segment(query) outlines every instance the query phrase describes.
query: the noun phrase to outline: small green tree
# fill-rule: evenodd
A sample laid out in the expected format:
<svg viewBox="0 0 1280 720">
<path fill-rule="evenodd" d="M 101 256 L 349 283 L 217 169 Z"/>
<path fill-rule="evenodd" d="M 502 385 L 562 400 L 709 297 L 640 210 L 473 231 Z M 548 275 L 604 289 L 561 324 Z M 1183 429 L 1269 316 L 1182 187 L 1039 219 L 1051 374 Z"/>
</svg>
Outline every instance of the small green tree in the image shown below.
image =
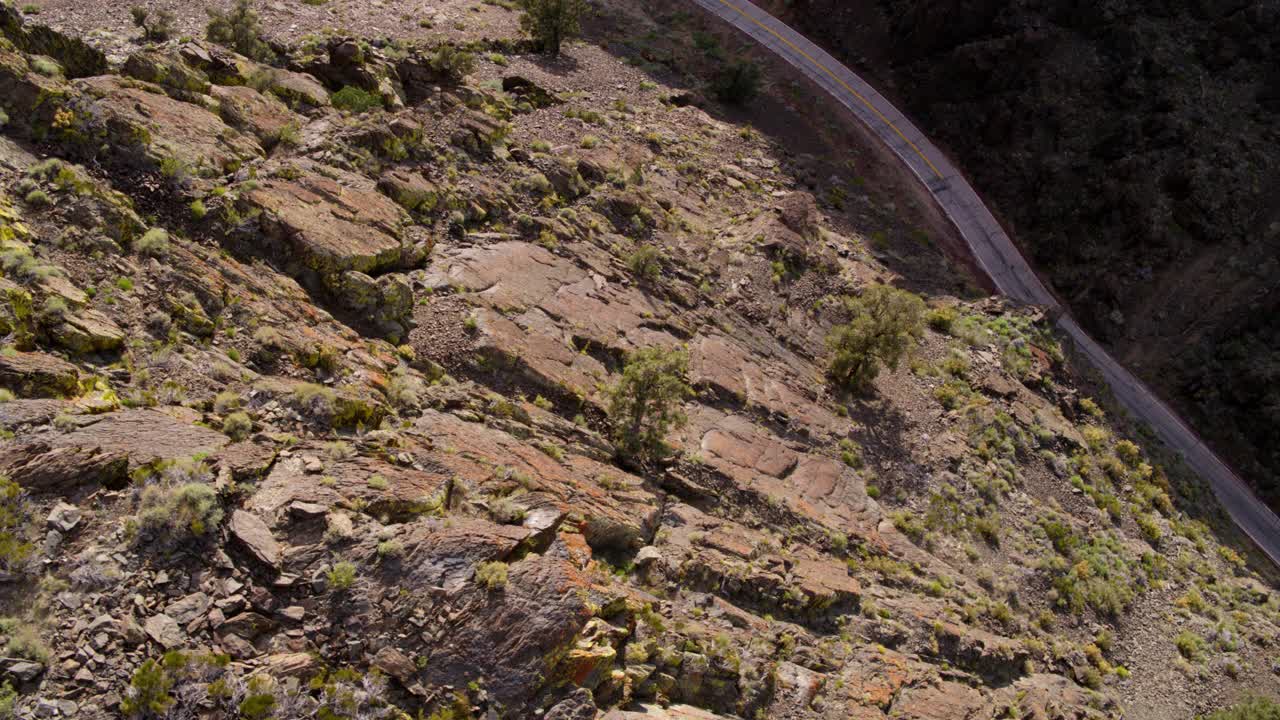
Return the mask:
<svg viewBox="0 0 1280 720">
<path fill-rule="evenodd" d="M 848 322 L 833 329 L 827 340 L 833 354 L 828 371 L 831 378 L 841 387 L 850 391 L 864 390 L 878 375 L 881 364 L 894 369 L 923 330 L 924 302 L 912 293 L 877 283 L 868 287 L 860 297 L 845 297 L 845 307 L 851 318 Z"/>
<path fill-rule="evenodd" d="M 521 19 L 521 27 L 539 43 L 543 51 L 558 56 L 560 52 L 563 41 L 578 34 L 581 28 L 581 18 L 587 10 L 586 0 L 520 0 L 524 13 Z"/>
<path fill-rule="evenodd" d="M 650 347 L 633 352 L 628 356 L 622 375 L 610 388 L 608 413 L 613 425 L 613 439 L 620 455 L 624 458 L 642 462 L 661 458 L 669 451 L 663 439 L 670 430 L 683 426 L 686 420 L 680 404 L 693 393 L 687 381 L 688 357 L 686 352 L 659 347 Z"/>
<path fill-rule="evenodd" d="M 746 60 L 737 60 L 720 71 L 712 84 L 712 88 L 717 98 L 726 103 L 737 105 L 743 105 L 754 99 L 759 91 L 761 80 L 761 71 L 756 64 Z"/>
<path fill-rule="evenodd" d="M 206 29 L 206 35 L 208 40 L 231 48 L 243 55 L 252 59 L 266 62 L 274 59 L 275 54 L 262 38 L 262 28 L 259 14 L 254 7 L 252 0 L 236 0 L 231 10 L 226 12 L 215 8 L 207 8 L 210 19 Z"/>
<path fill-rule="evenodd" d="M 120 710 L 124 716 L 147 718 L 162 716 L 175 700 L 170 694 L 174 680 L 158 662 L 148 659 L 135 672 L 125 696 L 120 702 Z"/>
</svg>

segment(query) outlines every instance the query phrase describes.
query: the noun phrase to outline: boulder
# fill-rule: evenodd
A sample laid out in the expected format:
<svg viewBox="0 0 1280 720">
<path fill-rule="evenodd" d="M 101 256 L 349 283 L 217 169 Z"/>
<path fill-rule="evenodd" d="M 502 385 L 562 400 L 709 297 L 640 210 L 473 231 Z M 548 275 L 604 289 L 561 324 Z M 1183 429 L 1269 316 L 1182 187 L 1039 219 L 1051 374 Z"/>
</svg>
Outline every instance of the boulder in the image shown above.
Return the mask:
<svg viewBox="0 0 1280 720">
<path fill-rule="evenodd" d="M 149 638 L 167 650 L 175 649 L 185 646 L 187 637 L 175 619 L 163 613 L 149 617 L 144 621 L 143 630 Z"/>
<path fill-rule="evenodd" d="M 235 510 L 232 514 L 228 527 L 231 536 L 250 556 L 263 565 L 274 570 L 278 569 L 281 559 L 281 550 L 265 522 L 255 514 L 241 510 Z"/>
<path fill-rule="evenodd" d="M 75 529 L 80 523 L 82 515 L 79 507 L 63 502 L 58 502 L 50 512 L 47 519 L 48 526 L 65 534 Z"/>
<path fill-rule="evenodd" d="M 50 329 L 50 335 L 58 345 L 76 354 L 86 354 L 115 351 L 121 348 L 125 339 L 125 334 L 111 318 L 96 309 L 86 308 L 64 317 L 64 321 Z"/>
<path fill-rule="evenodd" d="M 188 65 L 179 57 L 168 53 L 155 50 L 143 50 L 130 55 L 122 69 L 123 74 L 161 87 L 179 99 L 187 100 L 210 92 L 211 84 L 203 72 Z"/>
<path fill-rule="evenodd" d="M 7 388 L 22 397 L 65 397 L 77 394 L 79 375 L 76 366 L 52 355 L 38 352 L 18 352 L 0 356 L 0 387 Z"/>
<path fill-rule="evenodd" d="M 93 142 L 96 151 L 98 137 L 105 137 L 110 143 L 115 160 L 130 167 L 162 167 L 176 178 L 183 173 L 199 174 L 204 169 L 220 174 L 242 162 L 262 155 L 262 150 L 256 141 L 227 126 L 217 115 L 202 107 L 174 99 L 160 92 L 160 88 L 114 76 L 102 76 L 76 81 L 75 88 L 84 94 L 77 102 L 73 124 L 63 136 L 75 142 Z"/>
<path fill-rule="evenodd" d="M 371 664 L 388 675 L 404 682 L 410 680 L 417 671 L 416 665 L 405 653 L 391 646 L 386 646 L 379 650 L 372 659 Z"/>
<path fill-rule="evenodd" d="M 209 91 L 218 104 L 220 116 L 231 126 L 255 136 L 264 147 L 275 146 L 288 132 L 300 129 L 304 121 L 279 99 L 272 95 L 260 93 L 252 88 L 243 86 L 215 86 Z"/>
<path fill-rule="evenodd" d="M 94 483 L 109 487 L 121 487 L 128 481 L 129 457 L 126 452 L 92 447 L 67 446 L 53 447 L 42 441 L 33 441 L 9 446 L 0 458 L 0 472 L 31 492 L 65 493 L 83 485 Z"/>
<path fill-rule="evenodd" d="M 370 273 L 412 264 L 415 258 L 401 238 L 408 218 L 397 204 L 356 178 L 347 178 L 345 183 L 317 173 L 306 172 L 296 180 L 270 179 L 246 194 L 242 200 L 248 209 L 261 211 L 261 229 L 277 246 L 281 257 L 330 281 L 333 290 L 341 290 L 337 278 L 345 271 Z"/>
</svg>

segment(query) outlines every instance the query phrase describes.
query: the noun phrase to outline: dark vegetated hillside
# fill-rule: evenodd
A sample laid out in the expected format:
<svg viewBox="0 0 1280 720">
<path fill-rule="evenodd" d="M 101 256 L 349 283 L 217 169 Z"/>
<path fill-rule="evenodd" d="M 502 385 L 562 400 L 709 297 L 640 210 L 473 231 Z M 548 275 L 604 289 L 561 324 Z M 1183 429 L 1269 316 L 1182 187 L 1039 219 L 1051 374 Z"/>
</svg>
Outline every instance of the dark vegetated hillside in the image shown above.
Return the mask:
<svg viewBox="0 0 1280 720">
<path fill-rule="evenodd" d="M 1280 396 L 1278 392 L 1276 249 L 1280 242 L 1280 210 L 1274 190 L 1280 159 L 1280 66 L 1276 62 L 1280 9 L 1274 2 L 1047 2 L 883 0 L 875 5 L 801 0 L 772 8 L 881 82 L 938 141 L 949 147 L 979 188 L 995 205 L 1040 270 L 1086 325 L 1171 400 L 1259 486 L 1273 504 L 1280 499 L 1275 479 L 1280 468 Z"/>
</svg>

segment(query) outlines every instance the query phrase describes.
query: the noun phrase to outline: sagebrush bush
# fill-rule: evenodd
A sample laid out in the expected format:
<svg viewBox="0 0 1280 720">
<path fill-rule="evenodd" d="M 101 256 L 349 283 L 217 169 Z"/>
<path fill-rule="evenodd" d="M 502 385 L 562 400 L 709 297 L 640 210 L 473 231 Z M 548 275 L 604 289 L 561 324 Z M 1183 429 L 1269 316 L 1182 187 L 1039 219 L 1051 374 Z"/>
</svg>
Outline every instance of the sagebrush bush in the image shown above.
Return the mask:
<svg viewBox="0 0 1280 720">
<path fill-rule="evenodd" d="M 134 241 L 134 250 L 140 254 L 151 257 L 162 258 L 169 252 L 169 233 L 161 228 L 152 228 Z"/>
<path fill-rule="evenodd" d="M 429 63 L 432 69 L 449 80 L 457 82 L 473 71 L 475 64 L 475 58 L 473 54 L 450 44 L 444 44 L 439 47 L 432 56 Z"/>
<path fill-rule="evenodd" d="M 508 564 L 498 561 L 480 563 L 476 568 L 475 579 L 478 584 L 490 591 L 500 590 L 506 586 L 508 581 Z"/>
<path fill-rule="evenodd" d="M 626 263 L 631 272 L 642 280 L 650 282 L 657 280 L 661 273 L 662 267 L 662 253 L 656 248 L 649 245 L 642 245 L 627 257 Z"/>
<path fill-rule="evenodd" d="M 189 482 L 171 486 L 149 485 L 143 490 L 138 521 L 147 529 L 162 532 L 176 538 L 184 536 L 202 537 L 214 530 L 222 521 L 224 513 L 215 489 L 211 485 L 201 482 Z"/>
<path fill-rule="evenodd" d="M 238 411 L 230 414 L 225 417 L 223 423 L 222 432 L 235 441 L 241 441 L 248 437 L 253 431 L 253 423 L 248 414 L 242 411 Z"/>
</svg>

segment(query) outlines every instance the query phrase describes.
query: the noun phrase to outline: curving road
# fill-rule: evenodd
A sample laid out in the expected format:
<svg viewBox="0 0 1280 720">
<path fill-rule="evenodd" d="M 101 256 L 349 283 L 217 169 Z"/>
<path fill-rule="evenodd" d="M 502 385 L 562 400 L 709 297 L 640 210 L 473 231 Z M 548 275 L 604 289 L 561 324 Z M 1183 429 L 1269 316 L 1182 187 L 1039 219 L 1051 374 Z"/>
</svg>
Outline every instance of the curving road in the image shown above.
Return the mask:
<svg viewBox="0 0 1280 720">
<path fill-rule="evenodd" d="M 1280 566 L 1280 519 L 1255 496 L 1249 487 L 1134 375 L 1125 369 L 1078 326 L 1034 272 L 975 191 L 944 154 L 883 96 L 839 61 L 776 18 L 745 0 L 692 0 L 698 5 L 752 37 L 814 81 L 868 126 L 925 185 L 1000 292 L 1015 300 L 1047 307 L 1060 328 L 1103 376 L 1116 399 L 1137 417 L 1145 421 L 1167 445 L 1179 452 L 1188 466 L 1208 482 L 1233 521 L 1274 562 Z"/>
</svg>

